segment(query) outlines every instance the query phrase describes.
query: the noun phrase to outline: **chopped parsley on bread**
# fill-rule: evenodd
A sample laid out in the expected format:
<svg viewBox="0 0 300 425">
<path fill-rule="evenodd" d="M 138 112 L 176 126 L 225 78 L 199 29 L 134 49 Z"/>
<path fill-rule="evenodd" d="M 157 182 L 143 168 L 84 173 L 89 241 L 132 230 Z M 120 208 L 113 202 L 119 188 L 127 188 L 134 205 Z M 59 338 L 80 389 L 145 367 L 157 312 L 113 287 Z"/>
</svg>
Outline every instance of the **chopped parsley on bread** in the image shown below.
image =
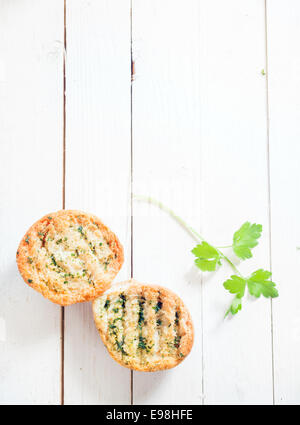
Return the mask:
<svg viewBox="0 0 300 425">
<path fill-rule="evenodd" d="M 48 214 L 35 223 L 25 234 L 19 246 L 17 253 L 17 262 L 19 270 L 25 282 L 44 296 L 55 303 L 65 306 L 79 302 L 93 300 L 110 287 L 111 283 L 123 264 L 123 249 L 116 235 L 95 216 L 84 212 L 73 210 L 63 210 Z"/>
<path fill-rule="evenodd" d="M 120 364 L 131 369 L 141 371 L 155 371 L 172 368 L 179 364 L 189 353 L 192 347 L 194 335 L 192 320 L 189 312 L 181 299 L 171 291 L 161 286 L 142 284 L 134 280 L 130 280 L 119 284 L 114 285 L 100 297 L 94 300 L 93 305 L 94 320 L 101 337 L 111 356 Z"/>
</svg>

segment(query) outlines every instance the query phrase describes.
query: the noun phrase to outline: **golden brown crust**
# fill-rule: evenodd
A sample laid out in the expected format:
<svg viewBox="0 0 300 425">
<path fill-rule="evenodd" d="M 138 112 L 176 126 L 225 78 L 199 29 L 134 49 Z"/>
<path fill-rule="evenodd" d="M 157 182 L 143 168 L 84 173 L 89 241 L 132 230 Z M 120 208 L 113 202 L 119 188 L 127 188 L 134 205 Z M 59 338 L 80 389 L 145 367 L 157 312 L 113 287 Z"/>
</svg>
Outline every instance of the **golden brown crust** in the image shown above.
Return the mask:
<svg viewBox="0 0 300 425">
<path fill-rule="evenodd" d="M 194 332 L 192 320 L 189 312 L 181 299 L 169 289 L 156 285 L 142 284 L 133 279 L 114 285 L 100 297 L 93 301 L 93 311 L 95 323 L 100 335 L 112 358 L 123 366 L 135 370 L 149 372 L 173 368 L 186 358 L 191 350 L 194 338 Z"/>
<path fill-rule="evenodd" d="M 122 246 L 114 233 L 107 227 L 96 216 L 75 210 L 62 210 L 44 216 L 30 227 L 21 241 L 17 253 L 17 262 L 19 270 L 25 282 L 53 302 L 63 306 L 95 299 L 110 287 L 112 281 L 122 266 L 124 259 Z"/>
</svg>

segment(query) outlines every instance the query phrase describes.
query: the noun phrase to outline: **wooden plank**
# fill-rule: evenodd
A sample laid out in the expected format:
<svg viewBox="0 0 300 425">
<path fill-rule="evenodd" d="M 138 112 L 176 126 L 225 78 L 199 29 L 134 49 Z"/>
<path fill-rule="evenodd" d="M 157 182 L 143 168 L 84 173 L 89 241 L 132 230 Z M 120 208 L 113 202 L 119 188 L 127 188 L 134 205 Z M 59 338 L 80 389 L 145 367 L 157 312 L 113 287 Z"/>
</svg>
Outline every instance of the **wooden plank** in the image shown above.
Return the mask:
<svg viewBox="0 0 300 425">
<path fill-rule="evenodd" d="M 264 8 L 260 1 L 227 2 L 213 1 L 189 2 L 174 1 L 145 3 L 133 2 L 133 46 L 136 74 L 133 95 L 133 115 L 134 191 L 152 195 L 164 201 L 200 228 L 207 238 L 218 243 L 228 243 L 237 227 L 245 220 L 261 222 L 264 226 L 264 235 L 255 253 L 255 259 L 242 266 L 245 273 L 260 267 L 269 268 L 268 191 L 265 80 L 260 71 L 265 65 L 264 22 Z M 203 298 L 201 302 L 201 276 L 187 266 L 193 262 L 189 251 L 194 243 L 168 218 L 143 206 L 136 206 L 134 212 L 134 227 L 133 271 L 136 278 L 165 284 L 181 293 L 191 308 L 196 326 L 196 343 L 191 357 L 181 367 L 168 372 L 147 377 L 140 374 L 134 374 L 134 401 L 138 403 L 190 402 L 219 403 L 231 402 L 242 403 L 272 403 L 272 363 L 270 302 L 249 303 L 237 318 L 223 323 L 222 318 L 231 298 L 222 287 L 222 283 L 231 272 L 226 268 L 215 274 L 203 277 Z M 203 364 L 201 358 L 201 338 L 204 343 Z M 201 303 L 203 303 L 203 323 L 201 327 Z M 202 378 L 204 387 L 204 397 L 202 400 Z M 202 377 L 202 363 L 205 371 Z"/>
<path fill-rule="evenodd" d="M 130 182 L 131 178 L 130 157 L 131 138 L 130 133 L 130 2 L 122 0 L 89 1 L 78 0 L 67 3 L 67 51 L 66 74 L 67 87 L 66 96 L 66 208 L 81 209 L 98 215 L 119 237 L 124 247 L 125 255 L 125 263 L 116 281 L 130 277 Z M 93 321 L 90 303 L 65 308 L 65 404 L 121 404 L 130 402 L 130 371 L 120 366 L 110 358 L 99 337 Z"/>
<path fill-rule="evenodd" d="M 270 269 L 269 244 L 267 149 L 266 81 L 260 70 L 266 67 L 264 3 L 259 0 L 201 1 L 200 20 L 200 56 L 202 65 L 200 69 L 201 89 L 202 168 L 203 176 L 201 195 L 203 205 L 201 227 L 206 238 L 218 245 L 229 245 L 234 232 L 245 220 L 263 224 L 263 233 L 258 246 L 254 249 L 253 258 L 240 264 L 240 270 L 246 276 L 259 268 Z M 245 296 L 242 311 L 235 317 L 223 320 L 224 314 L 233 297 L 225 292 L 223 282 L 234 272 L 225 265 L 216 274 L 205 274 L 203 280 L 203 306 L 204 382 L 205 404 L 218 403 L 248 404 L 253 403 L 272 403 L 272 357 L 270 301 L 263 298 L 254 302 Z"/>
<path fill-rule="evenodd" d="M 299 267 L 300 251 L 295 248 L 300 246 L 300 228 L 299 224 L 300 210 L 299 188 L 300 172 L 299 166 L 300 150 L 300 102 L 299 98 L 300 84 L 300 57 L 299 48 L 300 30 L 299 26 L 300 14 L 300 5 L 298 1 L 294 0 L 287 2 L 275 0 L 267 2 L 268 54 L 269 70 L 268 74 L 270 127 L 269 134 L 270 144 L 271 208 L 272 238 L 272 264 L 274 280 L 280 283 L 279 289 L 280 293 L 279 298 L 273 304 L 274 332 L 275 399 L 275 403 L 286 404 L 300 404 L 300 314 L 299 305 L 300 289 L 299 285 L 300 277 Z"/>
<path fill-rule="evenodd" d="M 133 32 L 133 54 L 136 75 L 133 84 L 133 184 L 135 193 L 152 196 L 164 202 L 189 221 L 198 221 L 200 217 L 200 167 L 201 147 L 199 71 L 200 67 L 199 46 L 199 1 L 137 1 L 133 0 L 132 28 Z M 171 370 L 149 374 L 135 372 L 133 379 L 133 402 L 137 404 L 194 403 L 201 403 L 202 397 L 201 320 L 201 279 L 192 269 L 193 260 L 190 251 L 194 244 L 190 236 L 176 223 L 164 213 L 148 205 L 135 202 L 133 210 L 133 276 L 142 282 L 160 284 L 173 290 L 181 296 L 192 313 L 195 327 L 195 344 L 191 354 L 181 365 Z"/>
<path fill-rule="evenodd" d="M 15 254 L 19 243 L 24 233 L 31 224 L 45 214 L 61 208 L 62 190 L 62 76 L 63 2 L 59 0 L 44 2 L 26 0 L 21 2 L 0 1 L 0 156 L 1 160 L 0 175 L 1 184 L 0 193 L 0 231 L 1 235 L 0 256 L 0 295 L 1 301 L 0 320 L 1 324 L 0 345 L 0 404 L 60 404 L 60 307 L 49 302 L 25 284 L 16 269 Z"/>
</svg>

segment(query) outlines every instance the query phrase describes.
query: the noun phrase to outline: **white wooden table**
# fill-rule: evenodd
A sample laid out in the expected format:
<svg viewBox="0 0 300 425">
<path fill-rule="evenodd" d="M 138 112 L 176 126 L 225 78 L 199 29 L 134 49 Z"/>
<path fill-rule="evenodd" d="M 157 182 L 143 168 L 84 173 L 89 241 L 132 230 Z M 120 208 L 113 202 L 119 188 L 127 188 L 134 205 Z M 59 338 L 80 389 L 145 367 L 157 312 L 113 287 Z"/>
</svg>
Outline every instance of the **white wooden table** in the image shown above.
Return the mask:
<svg viewBox="0 0 300 425">
<path fill-rule="evenodd" d="M 300 177 L 300 1 L 293 0 L 65 0 L 0 0 L 0 214 L 0 403 L 44 404 L 213 403 L 300 403 L 300 275 L 299 271 L 300 219 L 299 183 Z M 62 308 L 47 301 L 24 284 L 17 271 L 15 253 L 20 239 L 31 224 L 43 215 L 64 207 L 80 209 L 96 214 L 117 233 L 124 246 L 126 260 L 117 280 L 124 280 L 132 275 L 138 280 L 166 285 L 182 296 L 193 314 L 196 336 L 193 352 L 181 366 L 169 371 L 151 374 L 131 372 L 115 363 L 108 355 L 95 329 L 89 303 Z M 224 266 L 217 273 L 201 275 L 193 265 L 192 249 L 195 243 L 185 231 L 164 213 L 147 204 L 131 202 L 131 192 L 156 197 L 174 209 L 211 241 L 221 245 L 230 242 L 233 232 L 246 220 L 263 224 L 263 235 L 252 259 L 240 265 L 245 273 L 260 267 L 271 268 L 281 296 L 274 300 L 245 301 L 242 312 L 232 319 L 223 321 L 224 312 L 232 297 L 224 291 L 222 284 L 232 271 Z"/>
</svg>

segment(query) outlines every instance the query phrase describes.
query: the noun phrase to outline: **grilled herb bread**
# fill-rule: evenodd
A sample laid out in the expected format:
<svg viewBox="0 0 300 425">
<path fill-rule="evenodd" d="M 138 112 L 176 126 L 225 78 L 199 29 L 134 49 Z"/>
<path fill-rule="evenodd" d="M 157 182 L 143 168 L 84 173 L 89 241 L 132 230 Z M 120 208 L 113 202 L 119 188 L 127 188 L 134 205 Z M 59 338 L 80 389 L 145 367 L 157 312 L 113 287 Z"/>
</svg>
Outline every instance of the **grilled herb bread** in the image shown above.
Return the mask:
<svg viewBox="0 0 300 425">
<path fill-rule="evenodd" d="M 57 212 L 48 214 L 35 223 L 26 233 L 19 246 L 17 253 L 17 262 L 19 270 L 26 283 L 50 300 L 61 305 L 66 305 L 91 300 L 102 294 L 108 288 L 123 264 L 123 249 L 116 235 L 107 228 L 96 216 L 75 210 L 62 210 Z"/>
<path fill-rule="evenodd" d="M 193 326 L 190 314 L 183 302 L 176 294 L 161 286 L 142 284 L 134 280 L 130 280 L 113 286 L 100 297 L 94 300 L 93 305 L 94 319 L 102 339 L 112 357 L 120 364 L 131 369 L 142 371 L 154 371 L 172 368 L 181 362 L 189 353 L 193 344 Z"/>
</svg>

